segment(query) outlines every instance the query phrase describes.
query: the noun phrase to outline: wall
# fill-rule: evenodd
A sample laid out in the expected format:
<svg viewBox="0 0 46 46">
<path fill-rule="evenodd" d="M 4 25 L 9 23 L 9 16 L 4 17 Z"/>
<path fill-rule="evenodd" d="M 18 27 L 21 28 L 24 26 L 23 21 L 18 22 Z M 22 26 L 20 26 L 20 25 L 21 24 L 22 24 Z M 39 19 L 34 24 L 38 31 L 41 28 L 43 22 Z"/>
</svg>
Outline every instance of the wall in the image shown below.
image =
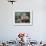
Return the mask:
<svg viewBox="0 0 46 46">
<path fill-rule="evenodd" d="M 0 40 L 12 40 L 10 39 L 14 40 L 15 40 L 15 39 L 17 36 L 18 32 L 25 32 L 31 35 L 30 37 L 34 40 L 41 41 L 39 40 L 44 40 L 42 41 L 46 40 L 46 35 L 45 37 L 46 33 L 46 20 L 45 22 L 46 18 L 46 0 L 17 0 L 16 3 L 13 4 L 13 5 L 9 2 L 6 0 L 0 0 Z M 31 10 L 29 9 L 33 10 L 33 25 L 31 26 L 15 26 L 13 23 L 13 18 L 16 10 Z"/>
</svg>

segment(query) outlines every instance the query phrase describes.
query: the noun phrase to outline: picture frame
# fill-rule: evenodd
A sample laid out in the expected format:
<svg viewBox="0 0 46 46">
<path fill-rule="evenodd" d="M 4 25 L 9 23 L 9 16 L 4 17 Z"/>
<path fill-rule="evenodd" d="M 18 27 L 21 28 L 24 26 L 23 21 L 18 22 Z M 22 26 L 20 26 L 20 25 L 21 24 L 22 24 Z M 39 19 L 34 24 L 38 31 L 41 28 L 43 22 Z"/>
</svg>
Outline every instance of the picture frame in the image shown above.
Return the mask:
<svg viewBox="0 0 46 46">
<path fill-rule="evenodd" d="M 14 25 L 19 26 L 32 26 L 33 22 L 33 17 L 32 10 L 28 11 L 30 10 L 16 10 L 14 16 Z"/>
</svg>

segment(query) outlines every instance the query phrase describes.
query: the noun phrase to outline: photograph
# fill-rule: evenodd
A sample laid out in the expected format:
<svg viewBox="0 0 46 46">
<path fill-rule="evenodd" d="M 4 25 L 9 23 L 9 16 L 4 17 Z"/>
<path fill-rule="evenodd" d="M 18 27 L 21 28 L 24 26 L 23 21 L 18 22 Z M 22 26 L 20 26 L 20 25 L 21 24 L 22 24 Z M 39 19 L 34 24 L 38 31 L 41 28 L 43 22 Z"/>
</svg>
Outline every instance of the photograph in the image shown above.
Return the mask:
<svg viewBox="0 0 46 46">
<path fill-rule="evenodd" d="M 16 12 L 15 15 L 15 23 L 30 23 L 30 12 Z"/>
<path fill-rule="evenodd" d="M 32 25 L 32 12 L 27 11 L 29 12 L 23 11 L 25 12 L 15 12 L 15 25 Z"/>
</svg>

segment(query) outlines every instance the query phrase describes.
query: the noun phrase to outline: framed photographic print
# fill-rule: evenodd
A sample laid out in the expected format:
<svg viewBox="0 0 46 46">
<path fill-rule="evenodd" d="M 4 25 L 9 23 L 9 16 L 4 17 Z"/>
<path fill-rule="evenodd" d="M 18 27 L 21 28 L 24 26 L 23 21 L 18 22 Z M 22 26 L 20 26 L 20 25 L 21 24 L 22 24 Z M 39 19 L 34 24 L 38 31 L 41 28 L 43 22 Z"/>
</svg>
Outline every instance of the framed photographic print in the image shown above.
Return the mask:
<svg viewBox="0 0 46 46">
<path fill-rule="evenodd" d="M 16 11 L 15 13 L 14 20 L 14 24 L 19 26 L 24 25 L 22 26 L 26 25 L 24 26 L 28 25 L 32 25 L 32 11 Z"/>
</svg>

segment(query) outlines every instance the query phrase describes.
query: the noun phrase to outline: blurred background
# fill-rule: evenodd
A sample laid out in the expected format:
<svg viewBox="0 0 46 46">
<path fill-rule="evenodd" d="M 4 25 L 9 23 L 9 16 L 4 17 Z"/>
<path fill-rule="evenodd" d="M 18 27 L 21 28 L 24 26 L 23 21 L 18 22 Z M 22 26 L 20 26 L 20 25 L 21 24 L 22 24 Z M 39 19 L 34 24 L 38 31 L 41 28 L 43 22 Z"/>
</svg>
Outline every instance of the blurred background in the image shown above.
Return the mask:
<svg viewBox="0 0 46 46">
<path fill-rule="evenodd" d="M 0 0 L 0 41 L 5 41 L 9 40 L 7 41 L 11 40 L 15 40 L 17 38 L 18 32 L 27 32 L 25 33 L 32 35 L 30 36 L 32 40 L 35 39 L 33 40 L 42 41 L 40 40 L 45 41 L 46 41 L 46 0 L 17 0 L 13 5 L 6 0 Z M 15 11 L 20 10 L 30 10 L 30 8 L 33 12 L 33 25 L 31 26 L 15 26 L 14 21 L 14 16 L 15 18 L 14 14 L 15 16 Z"/>
</svg>

